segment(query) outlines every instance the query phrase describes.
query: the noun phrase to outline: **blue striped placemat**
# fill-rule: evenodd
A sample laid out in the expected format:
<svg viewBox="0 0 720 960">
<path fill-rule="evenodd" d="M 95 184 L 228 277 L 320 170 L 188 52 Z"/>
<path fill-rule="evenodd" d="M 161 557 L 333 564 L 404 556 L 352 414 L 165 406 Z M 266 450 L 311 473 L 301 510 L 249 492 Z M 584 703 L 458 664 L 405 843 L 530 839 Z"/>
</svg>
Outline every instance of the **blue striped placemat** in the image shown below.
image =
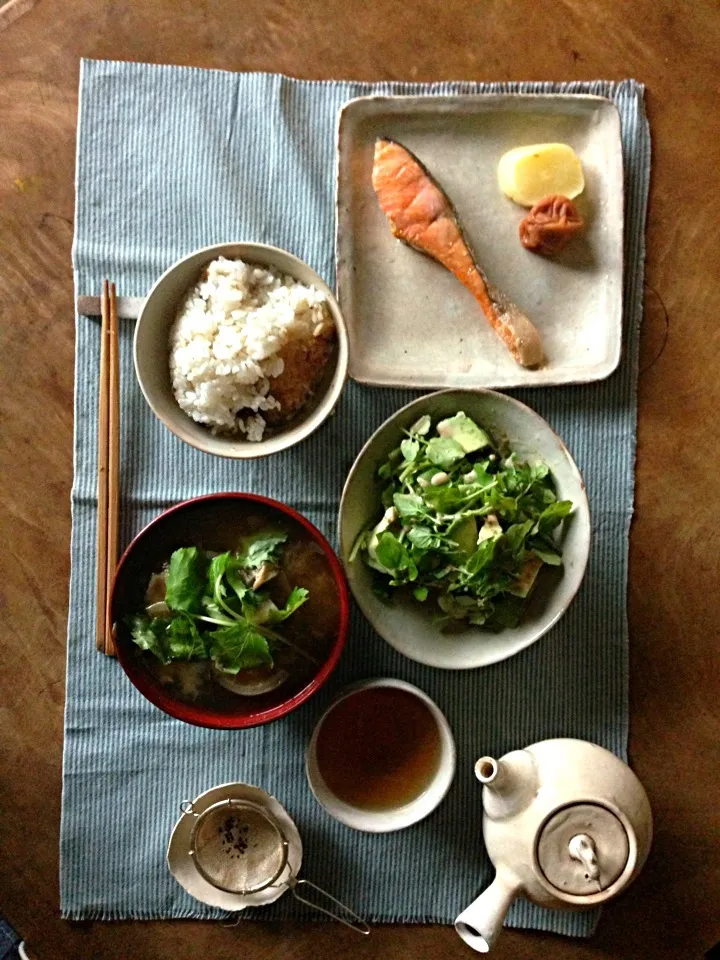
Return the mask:
<svg viewBox="0 0 720 960">
<path fill-rule="evenodd" d="M 549 635 L 517 657 L 479 671 L 453 673 L 429 669 L 404 659 L 378 638 L 356 611 L 346 652 L 333 679 L 317 697 L 280 722 L 249 731 L 210 731 L 187 726 L 160 713 L 137 693 L 115 662 L 94 652 L 94 551 L 96 512 L 96 423 L 99 328 L 93 320 L 77 320 L 75 465 L 61 852 L 61 909 L 66 918 L 217 917 L 187 895 L 166 872 L 165 849 L 181 800 L 227 780 L 244 780 L 274 792 L 296 820 L 306 846 L 303 874 L 349 902 L 372 921 L 450 922 L 492 876 L 481 842 L 481 796 L 471 768 L 479 754 L 498 754 L 546 737 L 569 735 L 596 741 L 625 758 L 628 720 L 627 535 L 632 512 L 636 411 L 637 337 L 641 308 L 649 143 L 642 86 L 632 81 L 560 84 L 388 83 L 304 82 L 267 74 L 237 74 L 180 67 L 84 61 L 81 75 L 74 266 L 77 292 L 97 292 L 105 275 L 126 295 L 143 295 L 168 264 L 196 247 L 235 238 L 275 243 L 296 253 L 333 284 L 335 118 L 345 100 L 368 93 L 582 92 L 608 96 L 621 110 L 626 179 L 625 342 L 621 369 L 609 379 L 595 385 L 517 392 L 563 436 L 586 478 L 594 523 L 592 552 L 585 583 L 568 614 Z M 400 833 L 379 836 L 357 833 L 335 822 L 316 805 L 304 778 L 302 754 L 314 723 L 332 695 L 351 679 L 389 673 L 426 689 L 448 716 L 458 743 L 458 773 L 448 798 L 430 819 Z M 337 504 L 344 478 L 363 441 L 410 393 L 348 385 L 335 417 L 301 446 L 267 460 L 243 463 L 214 459 L 182 444 L 154 419 L 141 396 L 131 365 L 132 323 L 122 322 L 121 542 L 125 542 L 169 503 L 206 492 L 237 489 L 260 492 L 294 504 L 335 541 Z M 511 911 L 509 923 L 578 935 L 590 933 L 597 916 L 550 913 L 520 901 Z M 288 895 L 257 915 L 267 918 L 310 917 Z"/>
</svg>

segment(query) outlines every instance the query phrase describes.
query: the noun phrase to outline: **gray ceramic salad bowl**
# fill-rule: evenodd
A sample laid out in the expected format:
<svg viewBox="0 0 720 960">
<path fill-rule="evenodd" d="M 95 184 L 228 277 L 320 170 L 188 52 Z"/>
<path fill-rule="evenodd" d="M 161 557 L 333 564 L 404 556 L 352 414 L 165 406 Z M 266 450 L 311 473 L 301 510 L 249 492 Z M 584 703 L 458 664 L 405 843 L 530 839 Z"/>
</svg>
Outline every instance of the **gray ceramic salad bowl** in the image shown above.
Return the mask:
<svg viewBox="0 0 720 960">
<path fill-rule="evenodd" d="M 450 669 L 467 669 L 488 665 L 512 656 L 538 640 L 562 617 L 578 590 L 583 578 L 589 553 L 591 525 L 585 486 L 579 471 L 565 445 L 544 419 L 519 401 L 493 390 L 447 390 L 421 397 L 396 412 L 371 437 L 360 452 L 348 476 L 342 495 L 339 518 L 340 552 L 351 590 L 360 608 L 379 634 L 400 653 L 423 664 Z M 572 511 L 552 534 L 562 557 L 562 565 L 541 567 L 518 624 L 496 629 L 453 621 L 452 630 L 437 625 L 427 602 L 418 602 L 410 592 L 394 591 L 389 602 L 377 595 L 373 585 L 375 576 L 358 549 L 358 538 L 383 517 L 382 493 L 388 482 L 378 477 L 378 469 L 423 415 L 429 416 L 434 424 L 461 411 L 485 430 L 498 448 L 515 453 L 520 461 L 548 466 L 558 500 L 572 500 Z"/>
</svg>

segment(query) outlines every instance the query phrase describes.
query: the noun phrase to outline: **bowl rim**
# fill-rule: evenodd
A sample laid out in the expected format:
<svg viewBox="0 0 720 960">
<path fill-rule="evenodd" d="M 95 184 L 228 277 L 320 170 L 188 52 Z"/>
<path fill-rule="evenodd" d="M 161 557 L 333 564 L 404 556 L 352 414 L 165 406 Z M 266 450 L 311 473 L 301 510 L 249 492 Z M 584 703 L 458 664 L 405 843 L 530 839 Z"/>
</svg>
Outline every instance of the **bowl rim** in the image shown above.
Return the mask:
<svg viewBox="0 0 720 960">
<path fill-rule="evenodd" d="M 114 574 L 111 592 L 111 611 L 115 612 L 117 584 L 123 567 L 129 558 L 158 525 L 172 515 L 199 503 L 224 500 L 237 500 L 259 504 L 276 509 L 302 526 L 322 549 L 329 563 L 338 592 L 340 612 L 337 633 L 327 658 L 315 676 L 296 694 L 279 704 L 249 716 L 221 716 L 167 696 L 140 672 L 134 671 L 129 653 L 121 643 L 116 643 L 117 658 L 127 677 L 139 692 L 155 706 L 170 716 L 195 726 L 216 729 L 243 729 L 263 725 L 287 715 L 313 696 L 324 684 L 336 667 L 346 643 L 349 628 L 350 606 L 347 582 L 343 567 L 328 541 L 317 527 L 296 510 L 281 502 L 262 495 L 237 491 L 228 491 L 197 496 L 173 505 L 154 518 L 134 536 L 124 551 Z"/>
<path fill-rule="evenodd" d="M 289 449 L 311 436 L 333 412 L 348 381 L 349 355 L 349 344 L 347 328 L 337 297 L 331 288 L 312 266 L 291 252 L 275 245 L 244 240 L 219 242 L 194 249 L 169 265 L 150 287 L 135 324 L 132 347 L 135 376 L 144 398 L 156 418 L 177 438 L 204 453 L 229 459 L 256 459 Z M 165 418 L 159 411 L 152 392 L 141 375 L 138 344 L 147 308 L 162 283 L 189 260 L 206 255 L 210 260 L 223 255 L 224 250 L 239 247 L 258 252 L 259 260 L 252 260 L 253 253 L 227 253 L 227 257 L 250 258 L 248 262 L 271 268 L 275 265 L 261 254 L 279 254 L 312 274 L 312 285 L 317 286 L 327 299 L 338 335 L 338 345 L 336 353 L 336 366 L 332 381 L 320 404 L 308 417 L 296 426 L 301 427 L 300 435 L 283 443 L 282 431 L 272 438 L 276 442 L 270 451 L 262 449 L 266 441 L 252 442 L 239 439 L 230 441 L 232 449 L 209 449 L 207 443 L 183 434 L 171 418 Z M 189 417 L 178 407 L 178 412 L 191 421 Z M 215 436 L 208 430 L 208 438 Z"/>
<path fill-rule="evenodd" d="M 387 675 L 372 677 L 355 681 L 342 688 L 316 721 L 305 751 L 305 773 L 308 784 L 318 804 L 334 819 L 355 830 L 374 834 L 396 832 L 416 824 L 431 815 L 445 799 L 453 783 L 457 769 L 457 748 L 453 731 L 445 713 L 425 690 L 401 678 Z M 427 786 L 416 797 L 404 804 L 384 810 L 372 810 L 354 806 L 340 799 L 325 781 L 317 759 L 317 745 L 321 729 L 334 709 L 343 701 L 357 693 L 377 688 L 390 688 L 405 691 L 424 703 L 436 724 L 441 742 L 441 758 L 436 772 Z"/>
<path fill-rule="evenodd" d="M 415 398 L 395 411 L 380 424 L 363 445 L 356 457 L 347 475 L 341 495 L 338 516 L 339 557 L 345 572 L 350 591 L 363 614 L 377 634 L 396 651 L 411 660 L 436 669 L 455 670 L 466 670 L 481 669 L 511 658 L 534 644 L 553 628 L 565 614 L 574 600 L 584 580 L 588 562 L 592 538 L 592 523 L 586 487 L 583 477 L 573 457 L 561 437 L 540 414 L 523 402 L 501 391 L 488 388 L 478 387 L 474 388 L 449 388 L 431 392 Z M 581 549 L 576 558 L 577 570 L 575 587 L 563 605 L 527 639 L 508 652 L 492 655 L 481 664 L 453 664 L 433 662 L 413 656 L 406 647 L 398 645 L 380 630 L 364 598 L 358 590 L 350 571 L 349 551 L 344 549 L 342 533 L 343 519 L 352 479 L 360 464 L 378 435 L 390 424 L 409 410 L 439 396 L 488 395 L 502 398 L 503 402 L 516 406 L 526 415 L 538 421 L 552 434 L 566 458 L 577 483 L 580 494 L 578 506 L 587 519 L 588 532 L 581 545 Z"/>
</svg>

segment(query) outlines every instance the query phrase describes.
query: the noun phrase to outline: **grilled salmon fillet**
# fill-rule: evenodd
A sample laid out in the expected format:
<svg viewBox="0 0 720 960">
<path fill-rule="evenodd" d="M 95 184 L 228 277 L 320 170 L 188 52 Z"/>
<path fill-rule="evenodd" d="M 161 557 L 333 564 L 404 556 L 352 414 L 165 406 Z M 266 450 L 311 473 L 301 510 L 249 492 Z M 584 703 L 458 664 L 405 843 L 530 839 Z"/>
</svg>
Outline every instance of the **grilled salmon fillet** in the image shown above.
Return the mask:
<svg viewBox="0 0 720 960">
<path fill-rule="evenodd" d="M 376 140 L 372 181 L 381 208 L 389 220 L 393 234 L 407 244 L 431 257 L 454 274 L 470 291 L 479 303 L 490 325 L 520 365 L 531 368 L 541 365 L 544 359 L 539 333 L 532 323 L 510 299 L 490 283 L 478 264 L 464 237 L 452 203 L 418 158 L 402 145 L 388 138 Z"/>
</svg>

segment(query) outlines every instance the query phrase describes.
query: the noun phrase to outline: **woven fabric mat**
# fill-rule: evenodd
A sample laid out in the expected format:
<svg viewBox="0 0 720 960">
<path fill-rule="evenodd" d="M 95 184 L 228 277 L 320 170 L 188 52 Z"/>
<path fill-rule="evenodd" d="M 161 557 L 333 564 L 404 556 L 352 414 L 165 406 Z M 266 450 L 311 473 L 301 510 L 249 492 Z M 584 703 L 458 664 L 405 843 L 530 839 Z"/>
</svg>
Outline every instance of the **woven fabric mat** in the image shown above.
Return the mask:
<svg viewBox="0 0 720 960">
<path fill-rule="evenodd" d="M 626 181 L 625 326 L 623 359 L 618 373 L 597 385 L 514 392 L 538 411 L 565 440 L 587 481 L 593 522 L 592 552 L 584 585 L 568 613 L 544 639 L 510 660 L 481 670 L 456 673 L 426 668 L 401 657 L 377 636 L 356 610 L 342 663 L 324 690 L 292 715 L 256 730 L 228 732 L 194 728 L 166 716 L 140 697 L 115 661 L 96 654 L 94 644 L 96 489 L 96 426 L 99 325 L 86 317 L 77 318 L 75 465 L 61 851 L 61 909 L 67 918 L 215 917 L 221 914 L 190 899 L 168 873 L 164 854 L 180 801 L 225 781 L 244 780 L 276 794 L 298 824 L 305 846 L 303 874 L 351 904 L 372 922 L 450 922 L 492 877 L 481 839 L 481 792 L 472 772 L 475 759 L 553 736 L 575 736 L 597 742 L 625 758 L 628 726 L 628 636 L 626 610 L 628 531 L 632 512 L 636 414 L 637 336 L 641 310 L 645 215 L 650 159 L 642 86 L 633 81 L 560 84 L 371 84 L 295 81 L 282 76 L 86 60 L 82 66 L 77 164 L 77 205 L 74 262 L 77 293 L 96 293 L 107 275 L 124 295 L 144 295 L 166 266 L 196 247 L 232 239 L 264 241 L 292 250 L 334 284 L 335 121 L 340 105 L 359 94 L 386 93 L 582 92 L 608 96 L 620 108 Z M 448 797 L 432 816 L 408 830 L 381 836 L 351 831 L 326 815 L 310 794 L 303 772 L 304 749 L 317 717 L 340 687 L 352 679 L 382 675 L 399 676 L 425 689 L 448 715 L 458 746 L 458 773 Z M 181 443 L 156 421 L 141 396 L 131 364 L 132 322 L 122 321 L 121 543 L 170 503 L 209 491 L 255 491 L 286 501 L 307 515 L 335 543 L 338 497 L 350 464 L 370 433 L 413 394 L 349 384 L 332 421 L 294 450 L 257 462 L 232 462 L 209 457 Z M 520 901 L 512 909 L 507 923 L 576 935 L 591 933 L 597 916 L 545 911 Z M 289 895 L 254 915 L 267 919 L 311 916 Z"/>
</svg>

